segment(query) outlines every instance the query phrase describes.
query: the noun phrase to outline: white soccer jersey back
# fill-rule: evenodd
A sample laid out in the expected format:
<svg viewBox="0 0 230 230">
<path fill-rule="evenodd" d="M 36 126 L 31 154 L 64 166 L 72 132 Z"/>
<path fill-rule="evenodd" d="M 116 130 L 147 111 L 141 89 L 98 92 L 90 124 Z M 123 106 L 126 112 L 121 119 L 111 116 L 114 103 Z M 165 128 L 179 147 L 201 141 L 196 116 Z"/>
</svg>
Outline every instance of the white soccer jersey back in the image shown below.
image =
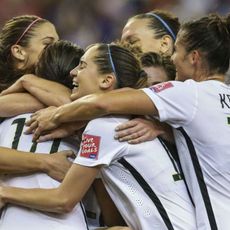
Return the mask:
<svg viewBox="0 0 230 230">
<path fill-rule="evenodd" d="M 121 214 L 128 224 L 133 230 L 148 229 L 164 230 L 169 229 L 192 230 L 196 229 L 195 223 L 194 210 L 183 180 L 180 179 L 179 171 L 177 166 L 171 157 L 159 140 L 151 141 L 135 145 L 130 145 L 127 143 L 121 143 L 114 139 L 115 127 L 121 123 L 127 121 L 127 118 L 115 117 L 108 116 L 103 118 L 96 119 L 89 122 L 83 134 L 83 138 L 81 148 L 77 157 L 74 162 L 86 166 L 95 166 L 102 165 L 101 171 L 101 175 L 105 185 L 110 195 Z"/>
<path fill-rule="evenodd" d="M 43 229 L 48 230 L 58 229 L 59 230 L 77 230 L 76 229 L 84 230 L 88 229 L 85 218 L 83 205 L 78 203 L 71 213 L 61 215 L 63 214 L 46 213 L 27 208 L 19 207 L 12 205 L 7 205 L 4 209 L 0 221 L 0 229 L 9 230 L 23 230 L 28 229 L 39 230 Z M 24 127 L 25 121 L 30 118 L 30 114 L 24 114 L 8 119 L 7 119 L 0 124 L 0 146 L 12 148 L 23 151 L 40 152 L 49 154 L 58 151 L 66 150 L 70 149 L 76 152 L 77 148 L 76 144 L 74 144 L 74 140 L 68 139 L 62 140 L 49 141 L 37 144 L 32 142 L 32 135 L 27 135 L 23 134 L 26 128 Z M 60 183 L 43 173 L 35 173 L 37 174 L 14 176 L 10 177 L 10 176 L 4 178 L 4 183 L 11 186 L 27 188 L 56 188 Z"/>
<path fill-rule="evenodd" d="M 229 177 L 230 158 L 230 88 L 221 82 L 215 81 L 196 82 L 192 80 L 184 82 L 169 82 L 155 86 L 144 90 L 148 96 L 152 99 L 158 109 L 161 121 L 166 121 L 175 128 L 175 135 L 180 159 L 185 176 L 196 207 L 196 215 L 198 229 L 206 230 L 213 229 L 228 230 L 230 225 L 230 175 Z"/>
</svg>

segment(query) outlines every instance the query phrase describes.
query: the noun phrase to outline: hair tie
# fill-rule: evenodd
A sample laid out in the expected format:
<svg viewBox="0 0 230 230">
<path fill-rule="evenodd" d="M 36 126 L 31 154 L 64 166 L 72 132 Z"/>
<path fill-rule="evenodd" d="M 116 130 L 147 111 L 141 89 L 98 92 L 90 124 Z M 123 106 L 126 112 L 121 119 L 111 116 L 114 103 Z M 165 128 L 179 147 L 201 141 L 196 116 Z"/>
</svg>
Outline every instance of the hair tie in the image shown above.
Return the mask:
<svg viewBox="0 0 230 230">
<path fill-rule="evenodd" d="M 37 18 L 29 24 L 22 34 L 16 42 L 15 45 L 17 45 L 24 36 L 33 25 L 39 20 L 41 20 L 41 18 L 39 17 Z"/>
<path fill-rule="evenodd" d="M 110 64 L 112 68 L 112 70 L 116 78 L 118 87 L 120 87 L 120 82 L 116 72 L 115 66 L 113 61 L 111 53 L 110 46 L 111 45 L 107 44 L 108 50 L 108 52 Z"/>
<path fill-rule="evenodd" d="M 158 15 L 154 13 L 150 12 L 145 14 L 150 15 L 156 18 L 162 23 L 165 28 L 170 34 L 175 42 L 176 38 L 176 37 L 174 33 L 167 23 Z"/>
</svg>

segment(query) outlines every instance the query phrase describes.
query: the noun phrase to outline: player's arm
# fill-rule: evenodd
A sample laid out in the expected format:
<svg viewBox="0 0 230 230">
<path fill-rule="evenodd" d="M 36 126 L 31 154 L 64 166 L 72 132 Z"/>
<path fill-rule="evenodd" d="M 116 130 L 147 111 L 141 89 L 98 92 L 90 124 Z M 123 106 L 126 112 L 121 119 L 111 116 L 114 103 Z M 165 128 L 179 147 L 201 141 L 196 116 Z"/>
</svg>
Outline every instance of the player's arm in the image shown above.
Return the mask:
<svg viewBox="0 0 230 230">
<path fill-rule="evenodd" d="M 70 101 L 70 89 L 69 89 L 62 85 L 54 82 L 39 78 L 34 76 L 32 80 L 31 75 L 26 75 L 23 77 L 10 87 L 6 90 L 1 93 L 0 100 L 0 117 L 9 117 L 21 114 L 23 113 L 34 112 L 47 106 L 53 105 L 58 106 Z M 27 94 L 25 90 L 27 90 Z"/>
<path fill-rule="evenodd" d="M 99 205 L 101 210 L 103 219 L 106 226 L 126 226 L 126 224 L 124 220 L 118 210 L 113 201 L 110 197 L 101 179 L 95 179 L 93 186 L 97 199 Z"/>
<path fill-rule="evenodd" d="M 28 152 L 18 151 L 10 148 L 0 147 L 0 174 L 16 174 L 27 173 L 42 172 L 46 173 L 51 177 L 57 180 L 62 181 L 66 173 L 71 166 L 72 163 L 67 158 L 73 156 L 73 151 L 63 151 L 58 153 L 48 154 L 36 154 Z"/>
<path fill-rule="evenodd" d="M 82 120 L 90 120 L 94 118 L 109 114 L 126 114 L 155 115 L 159 114 L 153 103 L 150 99 L 143 91 L 139 90 L 131 89 L 125 90 L 115 90 L 107 93 L 101 94 L 93 94 L 84 97 L 65 105 L 59 107 L 54 115 L 53 120 L 59 123 L 63 123 L 71 121 Z"/>
<path fill-rule="evenodd" d="M 2 92 L 1 95 L 5 95 L 20 92 L 26 91 L 32 95 L 36 98 L 42 103 L 48 106 L 58 106 L 62 105 L 71 101 L 70 98 L 71 90 L 65 86 L 59 83 L 41 78 L 36 76 L 32 74 L 26 74 L 19 79 L 11 86 L 7 89 Z"/>
<path fill-rule="evenodd" d="M 55 116 L 56 122 L 65 122 L 79 120 L 90 120 L 94 118 L 109 114 L 125 114 L 148 115 L 158 115 L 158 112 L 155 106 L 151 100 L 142 90 L 130 89 L 121 89 L 123 90 L 117 89 L 119 90 L 114 90 L 107 93 L 101 94 L 92 94 L 81 98 L 69 104 L 59 107 Z M 75 94 L 71 95 L 71 99 L 74 99 L 74 95 Z M 69 114 L 71 110 L 72 114 Z"/>
<path fill-rule="evenodd" d="M 59 138 L 63 138 L 68 137 L 74 135 L 82 136 L 81 135 L 82 129 L 86 126 L 87 122 L 85 121 L 81 122 L 81 121 L 77 122 L 71 122 L 60 125 L 59 127 L 53 130 L 47 132 L 43 135 L 39 136 L 39 137 L 37 140 L 35 139 L 32 141 L 43 142 L 56 139 Z"/>
<path fill-rule="evenodd" d="M 14 116 L 25 113 L 30 112 L 34 112 L 40 109 L 44 108 L 44 104 L 43 104 L 35 98 L 27 93 L 18 93 L 14 94 L 11 94 L 3 96 L 0 96 L 0 117 L 9 117 Z"/>
<path fill-rule="evenodd" d="M 34 114 L 32 118 L 27 124 L 29 126 L 28 132 L 34 131 L 34 136 L 36 140 L 43 132 L 57 128 L 60 124 L 68 122 L 72 122 L 81 120 L 90 120 L 94 118 L 109 114 L 123 114 L 158 115 L 158 112 L 155 106 L 148 96 L 141 90 L 127 89 L 129 90 L 114 90 L 114 91 L 102 94 L 94 94 L 87 96 L 81 98 L 77 100 L 59 107 L 42 111 Z"/>
<path fill-rule="evenodd" d="M 46 211 L 58 213 L 62 213 L 71 212 L 75 205 L 80 201 L 87 191 L 98 173 L 100 167 L 89 167 L 81 166 L 77 164 L 73 164 L 67 174 L 62 183 L 58 188 L 52 189 L 25 189 L 9 187 L 0 187 L 0 205 L 3 206 L 7 203 L 17 204 L 18 205 L 32 208 L 37 209 L 42 211 Z"/>
</svg>

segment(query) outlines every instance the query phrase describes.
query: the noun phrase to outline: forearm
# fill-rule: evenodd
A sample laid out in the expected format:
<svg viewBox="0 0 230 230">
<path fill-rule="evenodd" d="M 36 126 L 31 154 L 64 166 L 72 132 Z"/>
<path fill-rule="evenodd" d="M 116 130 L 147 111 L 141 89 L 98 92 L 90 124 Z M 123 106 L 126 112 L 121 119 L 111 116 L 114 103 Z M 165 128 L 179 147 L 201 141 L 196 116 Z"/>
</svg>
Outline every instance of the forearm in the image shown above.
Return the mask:
<svg viewBox="0 0 230 230">
<path fill-rule="evenodd" d="M 55 82 L 44 79 L 35 76 L 34 75 L 32 79 L 30 76 L 28 78 L 27 75 L 22 79 L 22 82 L 23 88 L 40 101 L 47 106 L 58 106 L 71 102 L 70 98 L 71 92 L 71 90 L 63 85 Z"/>
<path fill-rule="evenodd" d="M 67 104 L 59 107 L 54 115 L 53 120 L 59 124 L 69 122 L 81 121 L 88 120 L 107 114 L 103 107 L 100 106 L 97 102 L 102 95 L 89 95 L 77 100 Z"/>
<path fill-rule="evenodd" d="M 1 96 L 0 97 L 0 117 L 9 117 L 14 116 L 25 113 L 34 112 L 40 109 L 44 108 L 44 105 L 39 101 L 35 98 L 27 93 L 14 93 L 16 94 L 12 94 Z"/>
<path fill-rule="evenodd" d="M 10 203 L 32 208 L 44 211 L 47 211 L 59 213 L 63 213 L 70 212 L 86 193 L 95 177 L 98 173 L 99 169 L 86 167 L 74 164 L 70 169 L 65 177 L 63 181 L 58 188 L 52 189 L 24 189 L 8 187 L 0 187 L 0 202 L 5 204 Z"/>
<path fill-rule="evenodd" d="M 57 111 L 54 116 L 53 120 L 58 123 L 63 123 L 72 121 L 85 120 L 90 120 L 104 115 L 111 114 L 126 114 L 149 115 L 157 115 L 158 113 L 154 105 L 147 95 L 143 91 L 137 90 L 132 90 L 128 89 L 130 90 L 125 90 L 121 91 L 117 90 L 102 94 L 94 94 L 86 96 L 66 105 L 59 107 Z"/>
<path fill-rule="evenodd" d="M 41 154 L 37 154 L 19 151 L 3 147 L 0 147 L 0 174 L 8 174 L 29 173 L 41 171 L 45 172 L 47 169 L 47 167 L 45 159 L 43 159 L 47 156 Z"/>
<path fill-rule="evenodd" d="M 58 189 L 25 189 L 9 187 L 1 187 L 0 190 L 0 196 L 2 200 L 5 204 L 9 203 L 18 205 L 26 207 L 32 208 L 43 211 L 53 212 L 60 213 L 64 213 L 70 211 L 65 206 L 65 200 L 67 199 L 60 194 Z"/>
</svg>

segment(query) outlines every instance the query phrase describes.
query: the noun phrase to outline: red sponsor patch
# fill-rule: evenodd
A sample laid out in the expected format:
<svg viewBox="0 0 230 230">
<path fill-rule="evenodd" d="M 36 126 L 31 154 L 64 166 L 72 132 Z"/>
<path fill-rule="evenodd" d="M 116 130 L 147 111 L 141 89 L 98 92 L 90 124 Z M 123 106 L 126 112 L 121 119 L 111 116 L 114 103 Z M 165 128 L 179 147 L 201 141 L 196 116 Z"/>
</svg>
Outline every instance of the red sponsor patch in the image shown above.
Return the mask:
<svg viewBox="0 0 230 230">
<path fill-rule="evenodd" d="M 84 134 L 83 135 L 81 146 L 81 150 L 80 155 L 82 157 L 93 159 L 98 159 L 99 148 L 101 136 L 97 136 Z"/>
<path fill-rule="evenodd" d="M 173 87 L 173 84 L 170 82 L 165 82 L 158 84 L 150 87 L 150 89 L 157 93 L 158 93 L 166 89 Z"/>
</svg>

